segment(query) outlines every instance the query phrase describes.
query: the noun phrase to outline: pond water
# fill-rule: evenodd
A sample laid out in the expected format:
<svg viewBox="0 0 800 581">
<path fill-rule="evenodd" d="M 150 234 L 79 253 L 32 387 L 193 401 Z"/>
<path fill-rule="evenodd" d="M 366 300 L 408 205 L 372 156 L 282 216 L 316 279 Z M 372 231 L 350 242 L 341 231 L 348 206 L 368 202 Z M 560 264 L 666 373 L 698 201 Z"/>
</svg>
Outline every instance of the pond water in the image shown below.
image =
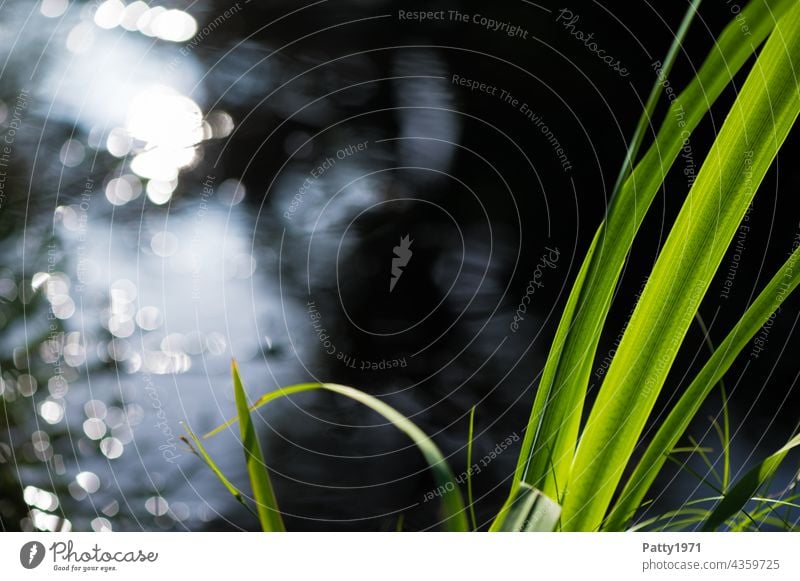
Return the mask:
<svg viewBox="0 0 800 581">
<path fill-rule="evenodd" d="M 616 165 L 626 133 L 595 83 L 569 75 L 539 47 L 528 57 L 544 78 L 521 72 L 497 55 L 423 44 L 405 27 L 396 46 L 386 48 L 377 15 L 323 43 L 313 35 L 296 47 L 281 36 L 298 33 L 310 20 L 286 21 L 285 31 L 248 29 L 268 17 L 208 2 L 182 9 L 113 0 L 80 3 L 48 0 L 1 6 L 0 127 L 0 395 L 5 403 L 0 453 L 3 527 L 31 530 L 141 530 L 256 529 L 259 523 L 234 500 L 182 440 L 188 428 L 201 435 L 234 415 L 229 363 L 236 357 L 251 397 L 306 380 L 350 384 L 379 396 L 419 424 L 440 445 L 457 475 L 465 465 L 469 410 L 476 410 L 476 505 L 480 523 L 490 518 L 503 499 L 550 337 L 584 249 L 604 209 L 608 168 Z M 289 529 L 391 530 L 402 517 L 407 528 L 434 528 L 438 518 L 424 461 L 401 433 L 353 402 L 327 395 L 302 395 L 270 404 L 256 420 Z M 236 485 L 249 489 L 236 427 L 206 440 L 207 450 Z M 744 433 L 734 438 L 734 462 L 746 463 L 755 447 L 771 449 L 782 440 Z M 455 81 L 496 73 L 495 84 L 508 83 L 499 99 Z M 675 482 L 657 508 L 701 494 L 692 479 Z M 357 16 L 367 9 L 354 1 L 334 17 Z M 642 242 L 644 255 L 659 244 L 657 233 Z M 735 413 L 750 410 L 747 397 L 731 404 Z M 628 308 L 611 322 L 621 328 Z"/>
</svg>

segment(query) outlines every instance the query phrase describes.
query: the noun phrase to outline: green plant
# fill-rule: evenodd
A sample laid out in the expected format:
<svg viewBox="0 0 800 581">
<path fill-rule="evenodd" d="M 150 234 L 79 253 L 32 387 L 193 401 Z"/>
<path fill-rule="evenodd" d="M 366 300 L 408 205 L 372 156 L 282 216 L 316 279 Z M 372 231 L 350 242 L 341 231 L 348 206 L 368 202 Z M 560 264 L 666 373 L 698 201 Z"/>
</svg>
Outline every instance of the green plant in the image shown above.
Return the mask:
<svg viewBox="0 0 800 581">
<path fill-rule="evenodd" d="M 295 394 L 315 390 L 329 391 L 361 403 L 382 416 L 411 439 L 422 454 L 430 467 L 436 484 L 443 491 L 442 502 L 444 525 L 448 530 L 459 531 L 468 530 L 466 513 L 460 493 L 453 484 L 455 478 L 439 449 L 416 425 L 400 413 L 377 398 L 350 387 L 333 384 L 308 383 L 291 386 L 263 395 L 248 409 L 246 398 L 236 362 L 234 360 L 231 367 L 234 389 L 236 393 L 238 416 L 205 435 L 210 437 L 236 422 L 240 423 L 242 438 L 242 444 L 247 462 L 247 468 L 254 491 L 263 531 L 278 531 L 284 529 L 279 517 L 267 518 L 260 512 L 279 513 L 272 491 L 269 475 L 252 428 L 250 412 L 275 400 Z M 208 465 L 240 502 L 243 495 L 230 484 L 205 451 L 196 436 L 192 436 L 198 447 L 194 450 Z M 259 496 L 267 502 L 259 502 Z"/>
<path fill-rule="evenodd" d="M 653 482 L 702 404 L 739 354 L 800 281 L 799 248 L 795 250 L 713 353 L 657 430 L 639 463 L 632 467 L 634 452 L 657 398 L 709 286 L 759 186 L 800 113 L 800 4 L 792 0 L 753 0 L 741 14 L 751 26 L 750 43 L 742 42 L 737 22 L 727 26 L 692 82 L 679 94 L 670 96 L 671 104 L 655 140 L 637 162 L 640 147 L 682 39 L 700 2 L 693 1 L 658 76 L 621 170 L 606 215 L 595 236 L 576 279 L 549 352 L 522 445 L 510 494 L 489 530 L 623 530 L 630 527 Z M 687 139 L 734 76 L 766 40 L 672 226 L 586 420 L 582 425 L 592 365 L 625 261 L 649 207 Z M 711 510 L 691 504 L 647 523 L 700 524 L 708 531 L 726 524 L 731 530 L 746 530 L 748 521 L 781 522 L 772 509 L 795 506 L 793 494 L 783 499 L 771 499 L 757 494 L 772 477 L 790 450 L 800 445 L 800 436 L 796 436 L 731 486 L 727 455 L 720 495 L 703 501 L 717 503 Z M 327 384 L 302 384 L 264 395 L 249 410 L 300 391 L 324 388 L 369 405 L 412 438 L 428 462 L 439 485 L 452 482 L 452 474 L 438 449 L 414 424 L 381 401 L 351 388 Z M 278 512 L 251 422 L 235 364 L 233 374 L 243 441 L 263 529 L 282 530 L 280 518 L 268 518 L 264 511 Z M 469 530 L 460 493 L 457 488 L 442 496 L 444 522 L 449 530 Z M 200 456 L 214 466 L 197 442 Z M 757 505 L 748 513 L 742 508 L 753 501 Z M 720 433 L 728 434 L 727 419 Z M 626 468 L 634 471 L 623 481 Z"/>
</svg>

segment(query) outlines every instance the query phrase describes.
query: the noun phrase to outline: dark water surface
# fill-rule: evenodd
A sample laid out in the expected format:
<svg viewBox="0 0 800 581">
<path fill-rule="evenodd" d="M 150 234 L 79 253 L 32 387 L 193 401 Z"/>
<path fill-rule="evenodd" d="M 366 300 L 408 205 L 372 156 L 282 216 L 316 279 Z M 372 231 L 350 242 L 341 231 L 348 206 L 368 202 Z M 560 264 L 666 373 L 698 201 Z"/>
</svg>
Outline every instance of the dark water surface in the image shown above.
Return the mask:
<svg viewBox="0 0 800 581">
<path fill-rule="evenodd" d="M 287 3 L 171 3 L 70 2 L 49 0 L 0 6 L 0 120 L 5 142 L 0 144 L 0 356 L 2 519 L 4 529 L 87 530 L 255 529 L 258 522 L 238 505 L 180 439 L 187 425 L 202 434 L 235 414 L 228 366 L 237 357 L 251 398 L 294 382 L 327 381 L 351 385 L 381 397 L 421 426 L 445 452 L 456 474 L 465 469 L 468 413 L 476 405 L 475 482 L 479 523 L 489 520 L 504 497 L 551 336 L 580 260 L 599 222 L 652 75 L 651 62 L 663 55 L 671 37 L 661 18 L 675 27 L 682 9 L 631 8 L 623 26 L 597 4 L 575 2 L 571 9 L 626 69 L 606 65 L 558 20 L 558 7 L 512 3 L 508 8 L 456 3 L 469 21 L 415 22 L 398 18 L 398 2 L 326 2 L 300 9 Z M 305 394 L 271 404 L 256 421 L 289 529 L 392 530 L 401 514 L 408 529 L 435 528 L 439 518 L 424 461 L 402 434 L 356 403 L 328 394 Z M 797 301 L 788 301 L 771 326 L 765 356 L 751 356 L 732 373 L 733 460 L 737 470 L 783 443 L 797 421 L 796 364 L 785 359 L 796 345 Z M 796 206 L 775 192 L 798 185 L 797 168 L 786 163 L 766 181 L 744 249 L 729 256 L 702 309 L 718 340 L 750 297 L 760 276 L 770 276 L 798 233 Z M 678 169 L 654 209 L 627 270 L 597 362 L 599 370 L 629 312 L 636 294 L 686 190 L 686 174 Z M 729 15 L 722 4 L 708 9 L 675 73 L 675 84 L 684 83 Z M 207 449 L 234 482 L 248 490 L 236 426 L 207 441 Z M 655 507 L 665 510 L 713 492 L 676 468 L 676 480 L 667 473 Z M 679 367 L 692 369 L 706 357 L 700 332 L 691 333 Z M 703 416 L 692 432 L 720 452 L 709 420 Z M 698 168 L 715 127 L 698 130 L 695 153 Z M 671 377 L 664 402 L 683 379 Z M 495 31 L 475 14 L 501 22 Z M 738 278 L 726 283 L 734 259 Z M 706 415 L 719 413 L 718 397 Z M 786 152 L 798 153 L 794 136 Z"/>
</svg>

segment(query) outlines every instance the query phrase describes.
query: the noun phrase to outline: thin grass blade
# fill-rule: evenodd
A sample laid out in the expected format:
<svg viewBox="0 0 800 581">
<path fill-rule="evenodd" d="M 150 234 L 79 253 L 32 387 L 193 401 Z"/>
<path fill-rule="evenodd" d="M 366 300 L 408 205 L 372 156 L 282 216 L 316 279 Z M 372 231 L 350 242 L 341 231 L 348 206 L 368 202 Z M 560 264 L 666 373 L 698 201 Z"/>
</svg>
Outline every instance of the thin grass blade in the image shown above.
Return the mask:
<svg viewBox="0 0 800 581">
<path fill-rule="evenodd" d="M 245 405 L 245 410 L 252 411 L 272 401 L 294 394 L 316 390 L 324 390 L 339 394 L 359 402 L 368 407 L 383 417 L 411 439 L 423 455 L 430 469 L 438 489 L 444 491 L 441 496 L 444 526 L 448 531 L 469 532 L 469 526 L 466 516 L 466 512 L 460 492 L 456 485 L 454 476 L 441 452 L 432 440 L 410 420 L 393 408 L 377 398 L 351 387 L 334 384 L 305 383 L 287 387 L 263 395 L 248 409 Z M 206 437 L 214 434 L 237 421 L 242 422 L 243 415 L 241 409 L 238 417 L 232 419 L 210 432 Z"/>
<path fill-rule="evenodd" d="M 258 438 L 252 422 L 246 394 L 241 379 L 236 362 L 234 359 L 231 366 L 233 385 L 240 428 L 241 440 L 260 523 L 264 532 L 277 532 L 286 531 L 277 502 Z"/>
<path fill-rule="evenodd" d="M 201 440 L 185 423 L 181 422 L 191 441 L 185 438 L 181 438 L 190 448 L 195 455 L 201 459 L 233 497 L 256 517 L 251 508 L 246 502 L 242 494 L 229 480 L 206 450 L 203 445 Z"/>
<path fill-rule="evenodd" d="M 743 508 L 752 498 L 765 482 L 772 478 L 789 452 L 796 447 L 800 446 L 800 433 L 780 449 L 765 459 L 752 469 L 736 483 L 717 505 L 702 527 L 702 531 L 714 531 Z"/>
<path fill-rule="evenodd" d="M 527 430 L 520 457 L 525 463 L 519 462 L 515 482 L 527 481 L 537 487 L 543 477 L 545 487 L 552 485 L 548 492 L 559 498 L 558 481 L 560 472 L 555 464 L 566 455 L 556 453 L 557 462 L 553 461 L 553 453 L 540 454 L 542 461 L 531 471 L 530 462 L 532 458 L 525 456 L 543 436 L 547 440 L 555 440 L 552 449 L 545 443 L 545 450 L 557 450 L 564 445 L 574 450 L 577 431 L 573 434 L 571 429 L 551 431 L 546 424 L 548 416 L 542 414 L 548 407 L 554 410 L 557 418 L 563 417 L 557 412 L 570 400 L 570 393 L 559 401 L 559 392 L 555 391 L 553 403 L 549 401 L 554 377 L 557 379 L 562 358 L 562 349 L 569 335 L 569 326 L 578 313 L 586 276 L 594 262 L 597 243 L 606 234 L 602 224 L 588 251 L 581 269 L 572 289 L 545 367 L 531 418 L 536 414 L 544 422 L 538 422 L 537 431 Z M 608 211 L 610 215 L 623 186 L 633 170 L 632 166 L 637 157 L 646 132 L 656 108 L 662 91 L 662 78 L 658 78 L 654 84 L 639 120 L 611 194 Z M 675 36 L 662 66 L 662 75 L 665 79 L 675 63 L 679 49 L 700 4 L 700 0 L 691 3 Z M 572 406 L 582 406 L 582 398 L 572 392 Z M 543 386 L 546 386 L 546 392 L 539 398 Z M 596 336 L 599 341 L 599 329 Z M 515 492 L 512 485 L 512 497 Z M 552 474 L 552 480 L 547 479 Z"/>
<path fill-rule="evenodd" d="M 569 474 L 574 452 L 593 360 L 618 280 L 634 238 L 667 173 L 696 127 L 733 77 L 773 29 L 775 20 L 794 5 L 794 0 L 753 0 L 740 14 L 751 26 L 750 35 L 743 39 L 739 23 L 735 21 L 726 27 L 695 78 L 671 103 L 664 122 L 655 140 L 612 201 L 606 220 L 600 227 L 574 284 L 545 365 L 519 457 L 515 478 L 509 498 L 514 496 L 516 482 L 524 480 L 556 499 L 561 497 L 560 491 Z M 665 60 L 659 82 L 671 63 Z"/>
<path fill-rule="evenodd" d="M 663 90 L 662 84 L 659 79 L 653 86 L 632 138 L 612 192 L 611 205 L 613 205 L 613 199 L 620 190 L 632 170 L 645 136 L 648 127 L 652 122 L 652 118 Z M 662 78 L 668 77 L 676 60 L 683 41 L 696 14 L 702 0 L 693 0 L 687 10 L 664 60 L 662 67 Z"/>
<path fill-rule="evenodd" d="M 470 410 L 468 435 L 466 476 L 467 486 L 467 500 L 469 508 L 472 527 L 472 530 L 477 530 L 477 521 L 474 506 L 473 484 L 472 479 L 473 466 L 472 462 L 473 452 L 475 407 L 475 405 Z"/>
<path fill-rule="evenodd" d="M 782 302 L 800 283 L 800 268 L 796 268 L 800 255 L 800 247 L 792 254 L 784 265 L 761 292 L 736 325 L 722 342 L 683 394 L 659 428 L 627 482 L 604 527 L 608 530 L 622 530 L 644 498 L 665 461 L 713 388 L 721 379 L 741 352 Z M 723 484 L 727 487 L 729 470 L 726 463 L 726 473 Z"/>
<path fill-rule="evenodd" d="M 561 510 L 559 505 L 526 483 L 521 483 L 517 490 L 516 496 L 507 509 L 500 513 L 492 526 L 490 530 L 496 532 L 553 532 L 557 526 Z"/>
<path fill-rule="evenodd" d="M 563 506 L 562 525 L 566 530 L 595 530 L 600 526 L 610 501 L 695 313 L 756 191 L 800 112 L 800 95 L 795 71 L 800 71 L 800 4 L 794 4 L 779 21 L 749 75 L 708 156 L 666 241 L 609 369 L 577 449 Z"/>
</svg>

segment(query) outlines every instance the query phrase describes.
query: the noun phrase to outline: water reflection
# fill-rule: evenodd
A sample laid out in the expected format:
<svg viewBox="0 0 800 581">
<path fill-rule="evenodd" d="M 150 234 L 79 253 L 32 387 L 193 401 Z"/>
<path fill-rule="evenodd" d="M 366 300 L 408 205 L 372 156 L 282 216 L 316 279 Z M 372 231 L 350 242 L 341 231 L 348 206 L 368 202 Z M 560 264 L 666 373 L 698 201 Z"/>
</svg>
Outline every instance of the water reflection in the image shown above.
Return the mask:
<svg viewBox="0 0 800 581">
<path fill-rule="evenodd" d="M 66 475 L 80 469 L 68 490 L 74 502 L 95 506 L 121 505 L 134 521 L 142 508 L 166 524 L 166 501 L 140 496 L 148 491 L 161 491 L 171 481 L 170 500 L 191 508 L 180 520 L 208 518 L 206 503 L 213 498 L 216 509 L 223 510 L 228 500 L 207 477 L 181 484 L 187 475 L 181 472 L 180 421 L 191 417 L 197 431 L 210 429 L 229 409 L 227 362 L 232 352 L 247 361 L 263 349 L 252 318 L 240 308 L 250 303 L 250 287 L 259 271 L 243 236 L 229 227 L 242 218 L 233 214 L 228 203 L 204 209 L 202 227 L 225 235 L 220 237 L 196 237 L 196 217 L 187 201 L 183 211 L 169 213 L 169 229 L 165 229 L 166 214 L 143 226 L 134 244 L 124 227 L 116 227 L 110 215 L 92 214 L 82 235 L 86 249 L 82 258 L 98 276 L 82 278 L 77 289 L 63 272 L 35 274 L 31 287 L 46 297 L 52 313 L 62 321 L 62 327 L 41 344 L 39 355 L 55 374 L 48 380 L 46 397 L 38 397 L 39 386 L 33 374 L 22 374 L 4 384 L 20 397 L 36 398 L 38 416 L 51 427 L 66 430 L 70 439 L 54 448 L 40 430 L 31 439 L 37 460 L 50 464 L 55 455 L 62 466 L 56 472 Z M 62 247 L 74 247 L 76 233 L 60 224 L 55 228 Z M 108 519 L 86 523 L 78 516 L 75 526 L 104 529 L 112 526 Z M 77 263 L 65 254 L 58 267 L 74 273 Z M 222 461 L 236 475 L 239 463 Z M 74 511 L 76 507 L 69 503 L 64 512 Z M 264 292 L 264 279 L 257 286 Z M 281 374 L 288 383 L 290 373 Z M 197 471 L 189 462 L 189 473 Z M 38 483 L 37 472 L 30 475 Z M 76 510 L 85 515 L 86 507 Z"/>
<path fill-rule="evenodd" d="M 11 368 L 4 366 L 2 392 L 5 401 L 30 400 L 32 413 L 21 413 L 15 428 L 25 439 L 20 479 L 26 486 L 22 500 L 32 509 L 22 526 L 51 530 L 120 530 L 144 528 L 199 528 L 209 521 L 246 523 L 238 506 L 185 450 L 178 438 L 187 420 L 198 433 L 211 428 L 231 414 L 228 361 L 235 354 L 246 376 L 268 378 L 260 392 L 313 376 L 331 363 L 306 332 L 288 334 L 309 324 L 302 298 L 280 287 L 281 263 L 302 274 L 306 240 L 316 244 L 308 282 L 320 292 L 335 278 L 339 232 L 365 209 L 400 194 L 400 182 L 377 171 L 365 179 L 380 134 L 365 119 L 349 141 L 362 144 L 333 157 L 337 167 L 314 177 L 292 221 L 285 212 L 262 207 L 254 221 L 252 210 L 257 204 L 242 172 L 205 158 L 218 141 L 237 137 L 236 107 L 243 102 L 249 107 L 264 86 L 266 66 L 279 79 L 295 74 L 290 63 L 265 59 L 263 47 L 247 44 L 204 78 L 195 55 L 171 45 L 195 36 L 199 25 L 187 11 L 115 0 L 81 6 L 48 0 L 39 6 L 41 17 L 52 23 L 54 41 L 44 53 L 36 84 L 36 108 L 27 122 L 59 146 L 52 152 L 21 151 L 33 163 L 48 169 L 33 185 L 58 191 L 27 216 L 34 228 L 21 232 L 22 244 L 4 251 L 6 264 L 22 264 L 0 277 L 3 298 L 22 305 L 22 318 L 10 312 L 2 346 L 14 355 Z M 457 138 L 457 119 L 439 111 L 451 105 L 442 81 L 404 81 L 413 71 L 397 70 L 399 89 L 408 103 L 426 97 L 427 118 L 403 113 L 404 132 L 411 135 L 426 128 L 443 143 Z M 291 156 L 271 191 L 275 209 L 295 195 L 297 180 L 306 181 L 326 146 L 312 140 L 316 131 L 292 129 L 284 142 Z M 375 89 L 358 81 L 371 62 L 362 58 L 342 64 L 341 77 L 324 72 L 325 84 L 337 93 L 340 80 L 356 83 L 356 89 L 333 97 L 333 103 L 353 107 L 365 104 Z M 324 100 L 295 114 L 297 100 L 317 90 L 307 81 L 279 94 L 268 106 L 299 121 L 319 123 L 334 112 Z M 233 481 L 242 481 L 242 468 L 231 433 L 207 444 Z M 432 142 L 428 152 L 406 147 L 401 155 L 408 164 L 431 162 L 444 172 L 451 160 L 452 148 Z M 303 437 L 276 419 L 275 426 L 294 440 L 313 434 L 320 426 L 309 426 Z M 357 253 L 358 236 L 349 237 L 345 249 Z M 30 325 L 39 325 L 40 341 L 32 337 Z M 279 250 L 281 237 L 289 243 L 283 258 Z M 147 36 L 167 42 L 150 46 Z M 302 474 L 282 473 L 290 482 Z M 430 68 L 442 65 L 429 54 Z M 342 134 L 329 136 L 341 144 Z"/>
<path fill-rule="evenodd" d="M 19 480 L 32 489 L 23 500 L 31 509 L 22 526 L 48 529 L 109 530 L 251 527 L 256 525 L 179 442 L 184 420 L 199 434 L 227 419 L 233 409 L 228 378 L 229 357 L 235 355 L 255 394 L 312 378 L 354 383 L 379 394 L 430 431 L 456 464 L 464 462 L 464 414 L 475 403 L 487 401 L 479 452 L 511 432 L 489 418 L 524 416 L 534 354 L 525 336 L 507 338 L 503 303 L 519 260 L 519 224 L 494 226 L 482 199 L 487 191 L 506 192 L 487 159 L 470 158 L 471 170 L 452 177 L 466 117 L 459 115 L 444 56 L 433 49 L 411 48 L 392 54 L 354 54 L 328 62 L 328 48 L 275 53 L 263 39 L 236 40 L 234 52 L 209 34 L 230 22 L 219 16 L 200 29 L 192 14 L 168 6 L 113 0 L 71 7 L 49 0 L 39 10 L 55 33 L 38 72 L 35 129 L 57 149 L 38 156 L 34 138 L 24 156 L 33 166 L 46 168 L 32 185 L 57 195 L 42 200 L 28 219 L 34 225 L 5 259 L 24 268 L 1 276 L 0 291 L 22 305 L 1 345 L 16 356 L 4 370 L 3 398 L 30 400 L 31 409 L 16 419 L 25 458 Z M 419 501 L 430 485 L 423 461 L 402 435 L 351 402 L 320 396 L 281 402 L 261 417 L 278 494 L 293 528 L 386 528 L 403 511 L 411 528 L 433 526 L 437 512 Z M 234 430 L 208 441 L 208 450 L 231 479 L 247 488 Z M 393 249 L 404 236 L 414 240 L 414 255 L 396 288 L 389 285 Z M 478 496 L 491 499 L 514 460 L 511 453 L 493 463 Z M 512 195 L 491 196 L 498 214 L 519 218 Z M 321 341 L 308 314 L 311 301 L 331 338 Z M 37 323 L 42 337 L 32 339 L 25 325 Z"/>
<path fill-rule="evenodd" d="M 560 136 L 586 135 L 582 120 L 600 118 L 594 98 L 578 122 L 564 109 L 559 91 L 529 76 L 513 81 L 495 58 L 484 61 L 476 53 L 429 47 L 405 27 L 397 40 L 364 2 L 337 2 L 330 37 L 305 30 L 320 23 L 303 11 L 270 28 L 274 7 L 252 2 L 242 14 L 212 1 L 177 7 L 173 2 L 46 0 L 2 6 L 4 24 L 27 33 L 0 36 L 0 46 L 10 54 L 0 87 L 0 126 L 15 139 L 11 152 L 0 151 L 0 227 L 0 394 L 9 411 L 0 445 L 0 485 L 19 498 L 0 501 L 0 516 L 27 529 L 104 531 L 258 527 L 180 440 L 184 422 L 201 434 L 232 415 L 229 358 L 237 357 L 252 396 L 286 385 L 315 379 L 357 385 L 383 398 L 431 433 L 454 467 L 464 465 L 468 410 L 478 406 L 475 456 L 482 457 L 524 426 L 558 300 L 563 300 L 576 263 L 578 191 L 600 193 L 604 172 L 565 175 L 546 140 L 522 127 L 517 109 L 452 85 L 452 71 L 497 74 L 510 90 L 547 113 Z M 402 513 L 407 529 L 435 527 L 437 510 L 422 500 L 431 485 L 424 462 L 403 435 L 351 401 L 309 394 L 276 403 L 257 418 L 279 497 L 292 529 L 393 529 Z M 495 511 L 514 466 L 514 452 L 505 452 L 484 469 L 475 483 L 479 521 Z M 561 258 L 516 331 L 508 329 L 542 248 L 558 246 Z M 235 428 L 207 441 L 208 450 L 232 481 L 249 489 Z M 575 159 L 597 159 L 595 142 L 562 141 Z M 556 85 L 565 78 L 558 61 L 531 56 Z M 370 17 L 352 31 L 339 21 L 362 11 Z"/>
</svg>

